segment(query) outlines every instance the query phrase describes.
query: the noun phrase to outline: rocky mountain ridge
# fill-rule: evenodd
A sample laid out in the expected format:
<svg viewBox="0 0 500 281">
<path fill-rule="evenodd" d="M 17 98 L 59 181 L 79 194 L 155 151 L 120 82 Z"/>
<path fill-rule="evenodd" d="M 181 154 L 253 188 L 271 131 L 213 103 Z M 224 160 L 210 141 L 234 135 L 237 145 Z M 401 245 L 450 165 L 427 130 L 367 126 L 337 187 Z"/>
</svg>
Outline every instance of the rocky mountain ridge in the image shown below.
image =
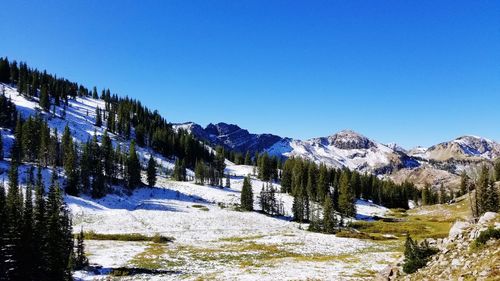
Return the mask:
<svg viewBox="0 0 500 281">
<path fill-rule="evenodd" d="M 482 162 L 490 162 L 500 156 L 500 144 L 494 141 L 474 136 L 464 136 L 426 148 L 421 146 L 408 151 L 395 143 L 383 144 L 351 130 L 344 130 L 329 136 L 302 140 L 293 139 L 271 134 L 254 134 L 233 124 L 222 123 L 210 124 L 204 128 L 196 123 L 189 122 L 181 124 L 173 124 L 174 129 L 183 129 L 192 133 L 200 139 L 206 141 L 213 146 L 221 145 L 229 149 L 245 153 L 249 151 L 252 155 L 256 152 L 266 152 L 271 155 L 284 158 L 293 157 L 299 157 L 338 168 L 344 168 L 390 177 L 396 181 L 402 181 L 409 177 L 419 184 L 429 183 L 434 186 L 442 183 L 456 185 L 461 172 L 472 165 L 478 165 Z"/>
</svg>

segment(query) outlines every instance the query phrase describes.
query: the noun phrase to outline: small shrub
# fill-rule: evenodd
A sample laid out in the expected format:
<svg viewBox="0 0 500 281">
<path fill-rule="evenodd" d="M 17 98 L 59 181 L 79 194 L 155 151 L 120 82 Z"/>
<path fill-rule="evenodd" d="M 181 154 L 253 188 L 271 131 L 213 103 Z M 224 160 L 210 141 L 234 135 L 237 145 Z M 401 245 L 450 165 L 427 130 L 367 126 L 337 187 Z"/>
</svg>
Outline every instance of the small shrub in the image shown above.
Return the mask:
<svg viewBox="0 0 500 281">
<path fill-rule="evenodd" d="M 490 226 L 488 229 L 480 233 L 480 235 L 476 239 L 474 242 L 473 246 L 474 248 L 478 248 L 485 244 L 488 241 L 491 239 L 500 239 L 500 229 L 496 229 Z"/>
<path fill-rule="evenodd" d="M 432 256 L 438 252 L 438 250 L 429 246 L 427 242 L 425 241 L 419 245 L 417 242 L 412 240 L 408 233 L 405 245 L 405 258 L 403 266 L 403 272 L 410 274 L 415 272 L 426 265 L 430 258 Z"/>
</svg>

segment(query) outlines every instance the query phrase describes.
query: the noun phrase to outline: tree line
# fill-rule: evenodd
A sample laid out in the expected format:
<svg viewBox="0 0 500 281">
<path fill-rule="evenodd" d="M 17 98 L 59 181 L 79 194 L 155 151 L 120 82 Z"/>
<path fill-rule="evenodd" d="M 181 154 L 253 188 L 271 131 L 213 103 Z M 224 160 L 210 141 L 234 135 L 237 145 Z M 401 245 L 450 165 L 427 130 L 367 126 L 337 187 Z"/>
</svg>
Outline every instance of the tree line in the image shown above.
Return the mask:
<svg viewBox="0 0 500 281">
<path fill-rule="evenodd" d="M 356 171 L 352 171 L 348 169 L 340 169 L 330 168 L 323 164 L 317 165 L 316 163 L 298 158 L 289 158 L 284 163 L 281 174 L 281 184 L 282 192 L 289 193 L 294 196 L 294 218 L 298 221 L 308 221 L 311 216 L 311 201 L 322 205 L 328 197 L 331 199 L 334 210 L 348 217 L 352 217 L 356 214 L 355 203 L 356 199 L 361 199 L 370 200 L 377 204 L 385 206 L 389 208 L 400 208 L 409 209 L 408 200 L 413 200 L 418 201 L 421 195 L 417 189 L 412 183 L 406 182 L 402 184 L 397 184 L 389 180 L 382 180 L 371 174 L 362 174 Z"/>
</svg>

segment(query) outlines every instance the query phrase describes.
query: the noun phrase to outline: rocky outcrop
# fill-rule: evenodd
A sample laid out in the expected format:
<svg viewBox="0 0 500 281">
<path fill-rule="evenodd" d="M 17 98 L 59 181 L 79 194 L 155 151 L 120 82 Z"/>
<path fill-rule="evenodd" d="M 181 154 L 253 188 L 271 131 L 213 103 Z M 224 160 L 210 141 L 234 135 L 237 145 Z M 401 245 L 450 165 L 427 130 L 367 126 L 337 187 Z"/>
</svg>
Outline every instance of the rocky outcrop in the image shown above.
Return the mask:
<svg viewBox="0 0 500 281">
<path fill-rule="evenodd" d="M 410 275 L 403 275 L 396 279 L 398 280 L 496 280 L 500 274 L 500 240 L 489 240 L 484 246 L 476 249 L 473 245 L 475 240 L 479 237 L 480 233 L 490 227 L 494 227 L 500 230 L 500 216 L 496 213 L 485 213 L 479 220 L 477 224 L 459 221 L 454 224 L 451 229 L 448 237 L 444 239 L 428 239 L 427 241 L 430 245 L 439 249 L 439 251 L 426 266 L 415 273 Z M 393 279 L 383 279 L 386 280 L 395 280 Z"/>
</svg>

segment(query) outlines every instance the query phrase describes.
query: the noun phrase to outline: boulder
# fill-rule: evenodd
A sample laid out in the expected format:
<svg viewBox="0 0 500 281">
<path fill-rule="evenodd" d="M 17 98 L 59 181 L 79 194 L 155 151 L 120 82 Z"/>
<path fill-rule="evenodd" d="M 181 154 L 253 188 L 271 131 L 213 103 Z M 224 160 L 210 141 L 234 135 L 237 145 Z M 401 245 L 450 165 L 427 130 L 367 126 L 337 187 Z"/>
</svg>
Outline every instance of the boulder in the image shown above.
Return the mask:
<svg viewBox="0 0 500 281">
<path fill-rule="evenodd" d="M 478 222 L 478 224 L 483 225 L 488 224 L 488 223 L 496 218 L 498 214 L 493 212 L 487 212 L 481 216 Z"/>
<path fill-rule="evenodd" d="M 461 221 L 457 221 L 452 227 L 450 230 L 449 235 L 449 240 L 453 240 L 458 237 L 463 233 L 466 228 L 470 226 L 470 223 Z"/>
<path fill-rule="evenodd" d="M 398 277 L 399 273 L 399 269 L 396 267 L 390 265 L 385 268 L 385 269 L 378 273 L 375 280 L 377 280 L 383 281 L 381 280 L 387 281 L 394 280 Z"/>
</svg>

